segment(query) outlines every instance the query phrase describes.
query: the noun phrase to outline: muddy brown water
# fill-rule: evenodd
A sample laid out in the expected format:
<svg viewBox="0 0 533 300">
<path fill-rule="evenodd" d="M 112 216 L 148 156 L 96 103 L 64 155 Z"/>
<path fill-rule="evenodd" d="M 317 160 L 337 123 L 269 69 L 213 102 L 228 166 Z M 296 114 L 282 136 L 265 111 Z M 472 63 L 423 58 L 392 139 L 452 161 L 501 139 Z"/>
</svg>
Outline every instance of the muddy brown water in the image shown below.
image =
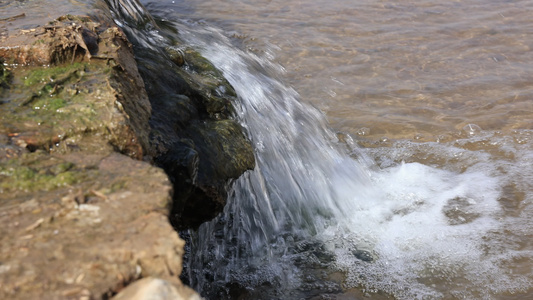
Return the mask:
<svg viewBox="0 0 533 300">
<path fill-rule="evenodd" d="M 309 101 L 326 113 L 332 127 L 342 131 L 377 138 L 391 138 L 436 140 L 439 136 L 460 131 L 467 124 L 475 124 L 484 130 L 496 130 L 508 133 L 515 129 L 533 129 L 533 57 L 532 22 L 530 16 L 533 11 L 533 1 L 413 1 L 398 3 L 393 1 L 309 0 L 295 0 L 183 1 L 158 1 L 157 5 L 195 12 L 190 17 L 223 27 L 231 34 L 243 37 L 247 46 L 258 51 L 270 51 L 278 62 L 286 68 L 286 78 L 297 90 L 305 101 Z"/>
<path fill-rule="evenodd" d="M 0 2 L 0 40 L 2 36 L 13 35 L 21 30 L 31 35 L 32 30 L 57 18 L 63 15 L 70 14 L 83 14 L 83 12 L 90 13 L 92 0 L 81 1 L 73 0 L 55 0 L 51 1 L 37 0 L 8 0 Z"/>
</svg>

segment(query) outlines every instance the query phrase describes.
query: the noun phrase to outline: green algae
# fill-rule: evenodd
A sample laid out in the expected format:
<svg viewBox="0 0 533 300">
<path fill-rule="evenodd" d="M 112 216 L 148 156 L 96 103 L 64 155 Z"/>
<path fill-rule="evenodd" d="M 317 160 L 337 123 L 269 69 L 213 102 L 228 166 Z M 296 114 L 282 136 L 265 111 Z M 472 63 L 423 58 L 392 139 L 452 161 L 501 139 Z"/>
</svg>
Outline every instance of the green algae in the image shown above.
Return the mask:
<svg viewBox="0 0 533 300">
<path fill-rule="evenodd" d="M 12 79 L 12 73 L 4 66 L 3 61 L 0 57 L 0 93 L 2 93 L 4 89 L 8 88 L 9 85 Z"/>
<path fill-rule="evenodd" d="M 88 175 L 82 170 L 76 169 L 74 164 L 44 156 L 39 153 L 30 153 L 21 157 L 16 160 L 10 160 L 0 164 L 0 193 L 6 193 L 18 191 L 26 192 L 45 191 L 49 191 L 58 188 L 73 185 L 83 181 Z"/>
<path fill-rule="evenodd" d="M 17 69 L 15 83 L 10 86 L 10 99 L 0 106 L 0 133 L 11 135 L 18 139 L 21 145 L 27 145 L 29 150 L 38 149 L 63 153 L 78 149 L 88 147 L 98 152 L 106 147 L 107 143 L 121 143 L 124 139 L 120 139 L 121 131 L 117 133 L 113 130 L 122 130 L 119 113 L 114 107 L 116 98 L 104 74 L 112 68 L 102 60 L 89 63 L 77 63 L 70 65 L 63 65 L 48 67 L 25 67 Z M 68 146 L 57 147 L 60 143 L 68 138 Z M 99 143 L 95 142 L 98 138 L 103 140 Z"/>
<path fill-rule="evenodd" d="M 31 86 L 40 83 L 45 83 L 48 85 L 54 86 L 53 85 L 55 81 L 64 82 L 66 79 L 71 77 L 75 72 L 79 71 L 84 70 L 87 64 L 83 63 L 75 63 L 71 65 L 56 66 L 50 67 L 44 67 L 36 68 L 26 75 L 24 79 L 24 86 Z"/>
<path fill-rule="evenodd" d="M 121 190 L 125 190 L 127 187 L 127 181 L 123 180 L 117 180 L 112 183 L 109 189 L 110 193 L 113 193 Z"/>
<path fill-rule="evenodd" d="M 33 104 L 33 109 L 38 110 L 45 110 L 56 111 L 61 108 L 65 107 L 66 103 L 65 99 L 59 98 L 41 98 Z"/>
</svg>

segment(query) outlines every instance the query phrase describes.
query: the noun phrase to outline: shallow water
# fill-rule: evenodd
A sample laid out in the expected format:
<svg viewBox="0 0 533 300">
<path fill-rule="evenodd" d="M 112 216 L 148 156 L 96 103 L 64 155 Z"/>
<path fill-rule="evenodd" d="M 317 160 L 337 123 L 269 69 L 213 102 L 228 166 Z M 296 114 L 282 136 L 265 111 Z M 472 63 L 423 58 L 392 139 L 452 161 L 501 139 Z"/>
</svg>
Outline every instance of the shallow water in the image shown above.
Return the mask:
<svg viewBox="0 0 533 300">
<path fill-rule="evenodd" d="M 299 0 L 285 1 L 157 1 L 159 5 L 189 12 L 188 17 L 218 26 L 245 40 L 245 45 L 260 52 L 270 51 L 278 62 L 287 69 L 286 79 L 302 95 L 302 99 L 312 103 L 326 113 L 331 124 L 336 129 L 377 139 L 384 137 L 390 138 L 436 140 L 443 135 L 452 135 L 471 122 L 484 130 L 498 130 L 508 133 L 514 129 L 533 129 L 533 104 L 531 100 L 533 83 L 533 41 L 528 37 L 533 29 L 533 23 L 529 17 L 533 11 L 533 1 L 411 1 L 407 3 L 397 3 L 386 1 L 352 1 L 346 0 L 324 1 Z"/>
<path fill-rule="evenodd" d="M 0 2 L 0 42 L 5 36 L 17 34 L 21 30 L 28 34 L 31 34 L 31 30 L 56 19 L 61 16 L 68 14 L 78 14 L 82 12 L 90 13 L 92 11 L 91 4 L 95 2 L 91 0 L 55 0 L 51 1 L 41 0 L 8 0 Z"/>
</svg>

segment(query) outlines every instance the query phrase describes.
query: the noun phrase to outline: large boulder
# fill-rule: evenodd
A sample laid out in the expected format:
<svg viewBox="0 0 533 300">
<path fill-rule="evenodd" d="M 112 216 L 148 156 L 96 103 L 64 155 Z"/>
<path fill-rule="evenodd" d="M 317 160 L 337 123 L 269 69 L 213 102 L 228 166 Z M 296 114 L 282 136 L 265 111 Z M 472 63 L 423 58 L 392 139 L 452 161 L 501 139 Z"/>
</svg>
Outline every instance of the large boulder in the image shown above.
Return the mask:
<svg viewBox="0 0 533 300">
<path fill-rule="evenodd" d="M 0 299 L 7 299 L 91 299 L 98 299 L 110 297 L 135 280 L 148 276 L 163 278 L 177 286 L 182 286 L 177 277 L 181 273 L 184 242 L 178 236 L 168 221 L 168 209 L 171 199 L 171 185 L 163 171 L 148 164 L 117 153 L 87 155 L 82 151 L 59 156 L 39 151 L 23 154 L 15 160 L 4 160 L 0 165 L 1 182 L 0 195 Z"/>
<path fill-rule="evenodd" d="M 108 27 L 85 16 L 66 16 L 35 29 L 29 34 L 20 30 L 2 39 L 0 82 L 0 299 L 108 299 L 136 280 L 149 276 L 163 279 L 180 291 L 193 292 L 182 286 L 178 278 L 182 268 L 183 243 L 167 218 L 172 202 L 172 185 L 163 170 L 141 160 L 154 154 L 149 142 L 151 107 L 133 56 L 132 48 L 121 29 L 115 26 Z"/>
</svg>

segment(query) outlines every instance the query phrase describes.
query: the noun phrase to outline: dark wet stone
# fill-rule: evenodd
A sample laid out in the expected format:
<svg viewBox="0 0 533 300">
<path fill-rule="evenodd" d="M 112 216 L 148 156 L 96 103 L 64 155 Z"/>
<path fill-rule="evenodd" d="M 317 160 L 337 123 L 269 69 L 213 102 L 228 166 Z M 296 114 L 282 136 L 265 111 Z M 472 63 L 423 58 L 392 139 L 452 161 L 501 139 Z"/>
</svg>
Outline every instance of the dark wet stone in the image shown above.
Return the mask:
<svg viewBox="0 0 533 300">
<path fill-rule="evenodd" d="M 155 152 L 155 163 L 167 172 L 175 185 L 174 202 L 170 221 L 178 228 L 195 227 L 220 213 L 226 202 L 228 182 L 237 178 L 246 171 L 254 168 L 255 160 L 251 143 L 245 136 L 243 128 L 231 118 L 236 95 L 234 89 L 216 68 L 196 51 L 183 45 L 180 41 L 176 41 L 176 32 L 161 30 L 160 34 L 166 41 L 161 41 L 148 47 L 144 46 L 151 41 L 139 41 L 139 36 L 147 35 L 140 29 L 124 27 L 125 31 L 134 43 L 139 70 L 144 80 L 153 111 L 150 122 L 151 128 L 151 147 Z"/>
<path fill-rule="evenodd" d="M 178 66 L 180 67 L 184 65 L 185 63 L 184 55 L 182 50 L 175 47 L 169 47 L 171 46 L 167 47 L 166 46 L 165 50 L 169 56 L 170 60 Z"/>
<path fill-rule="evenodd" d="M 0 96 L 4 89 L 7 89 L 11 81 L 12 77 L 12 75 L 10 71 L 4 65 L 4 59 L 2 58 L 0 58 Z M 1 101 L 0 103 L 1 105 Z"/>
<path fill-rule="evenodd" d="M 367 262 L 372 262 L 374 259 L 372 255 L 369 251 L 363 250 L 355 250 L 352 252 L 354 256 L 360 260 Z"/>
<path fill-rule="evenodd" d="M 480 214 L 473 209 L 474 204 L 470 201 L 474 201 L 465 197 L 458 197 L 448 200 L 447 204 L 443 208 L 443 212 L 446 217 L 449 224 L 452 225 L 458 225 L 470 223 L 480 217 Z"/>
</svg>

